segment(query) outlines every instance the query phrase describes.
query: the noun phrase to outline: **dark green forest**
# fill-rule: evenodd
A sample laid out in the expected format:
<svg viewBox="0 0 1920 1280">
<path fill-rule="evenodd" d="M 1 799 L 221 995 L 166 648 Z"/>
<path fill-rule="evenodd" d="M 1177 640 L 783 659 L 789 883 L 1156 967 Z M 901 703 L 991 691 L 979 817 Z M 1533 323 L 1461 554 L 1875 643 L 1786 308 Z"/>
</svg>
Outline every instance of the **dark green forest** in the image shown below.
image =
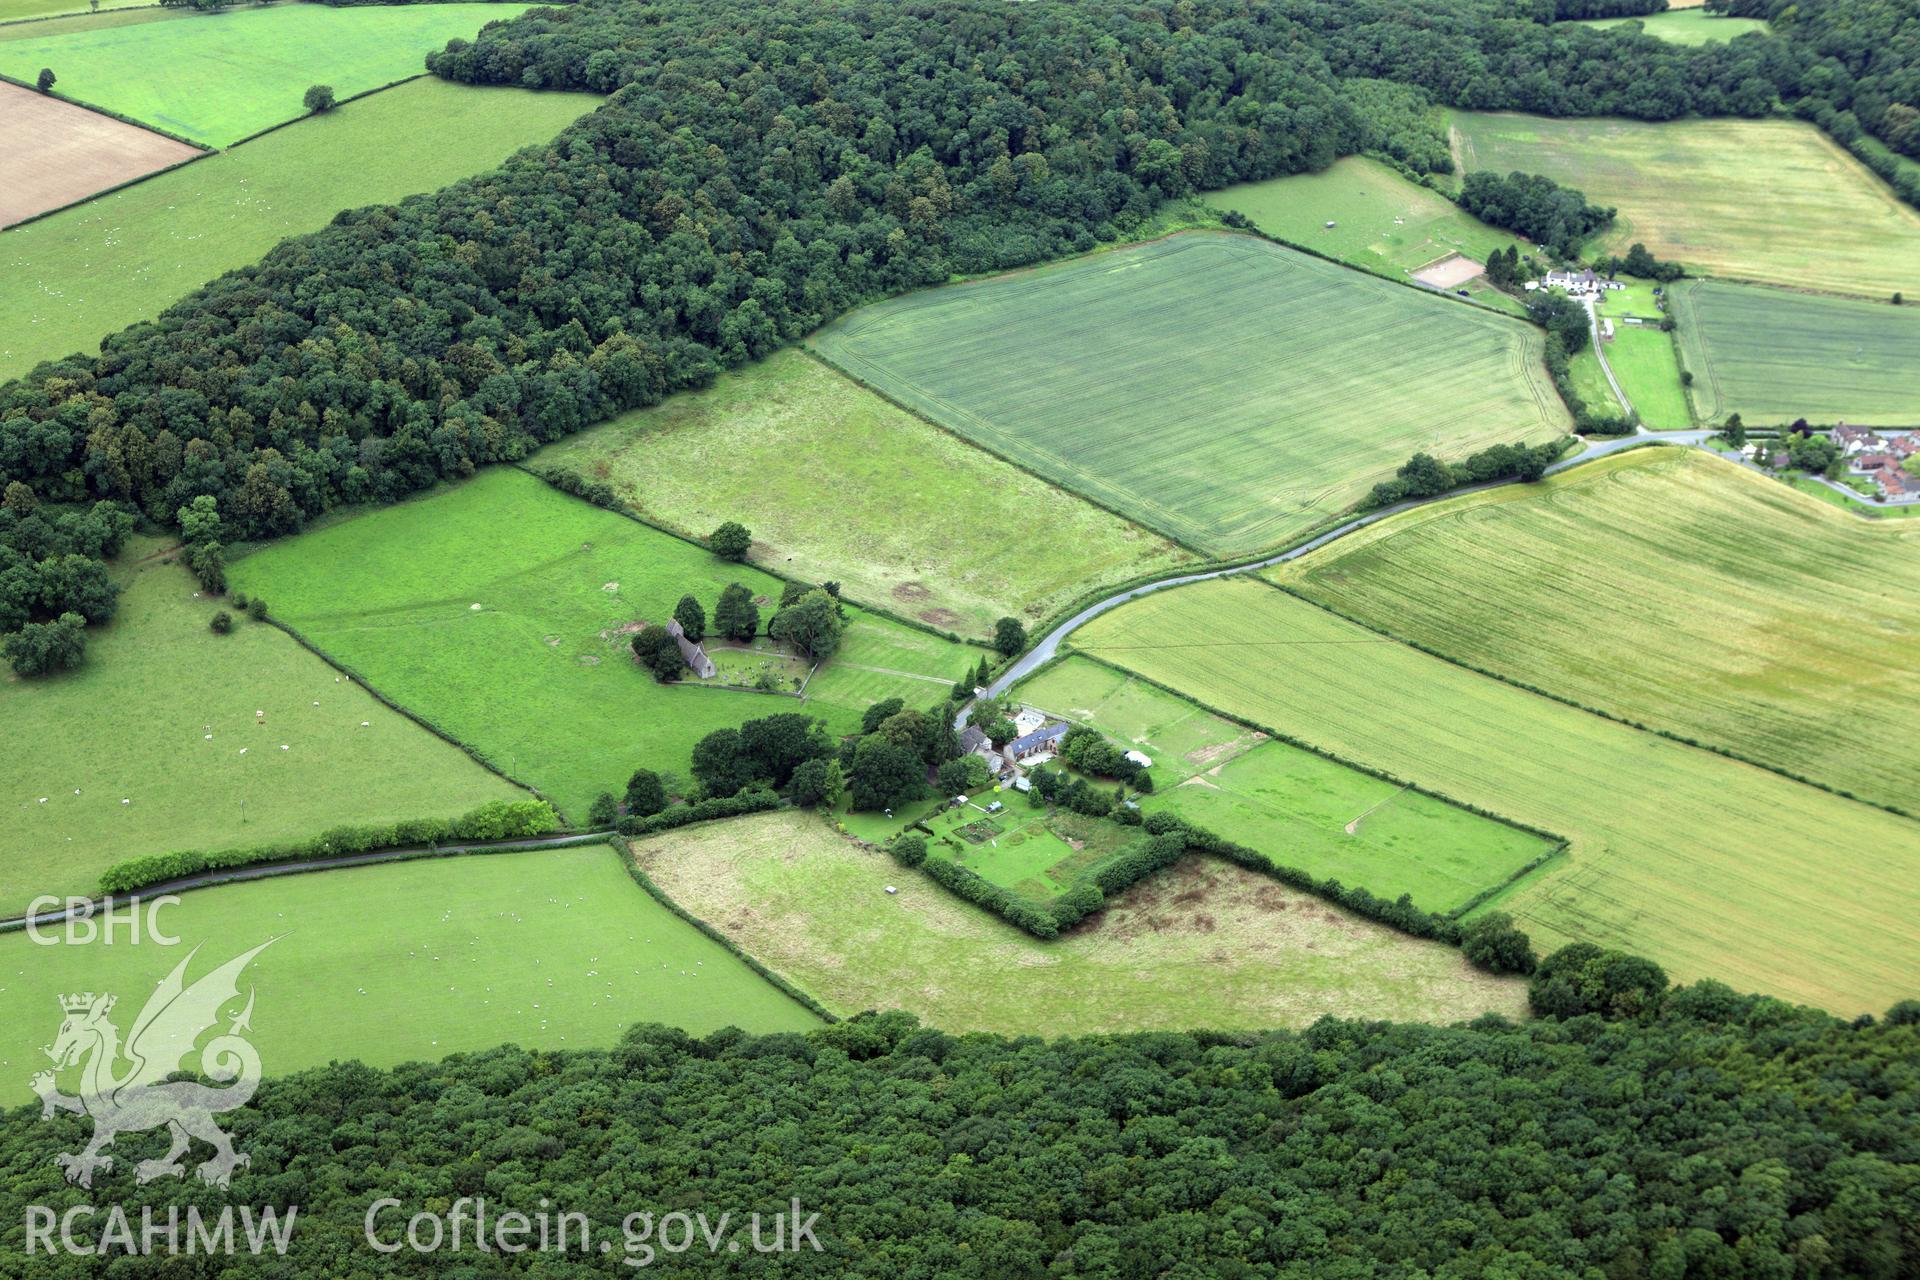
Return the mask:
<svg viewBox="0 0 1920 1280">
<path fill-rule="evenodd" d="M 1687 49 L 1634 33 L 1554 24 L 1548 0 L 1210 0 L 887 3 L 867 1 L 588 0 L 564 9 L 538 9 L 428 58 L 450 80 L 613 92 L 606 106 L 496 171 L 396 205 L 354 210 L 201 289 L 160 316 L 0 388 L 0 488 L 19 482 L 44 504 L 114 501 L 170 528 L 194 501 L 194 567 L 217 590 L 222 544 L 285 534 L 340 503 L 386 502 L 663 397 L 772 350 L 858 303 L 950 278 L 1070 254 L 1129 233 L 1165 198 L 1306 169 L 1406 134 L 1407 95 L 1343 89 L 1349 81 L 1395 81 L 1443 104 L 1571 115 L 1764 115 L 1780 97 L 1842 129 L 1900 127 L 1886 95 L 1907 90 L 1851 53 L 1821 59 L 1799 41 L 1761 36 Z M 37 647 L 55 664 L 78 656 L 76 612 L 54 591 L 11 587 L 3 621 L 66 630 Z M 41 556 L 0 536 L 0 582 L 37 582 Z M 1880 15 L 1872 0 L 1808 0 L 1821 13 Z M 1431 143 L 1398 148 L 1431 163 Z"/>
<path fill-rule="evenodd" d="M 556 1256 L 376 1254 L 361 1236 L 368 1205 L 387 1196 L 403 1204 L 377 1221 L 384 1242 L 400 1238 L 407 1215 L 483 1195 L 494 1213 L 553 1205 L 615 1236 L 629 1212 L 771 1213 L 797 1199 L 817 1220 L 820 1253 L 660 1256 L 664 1272 L 909 1278 L 1357 1276 L 1887 1278 L 1920 1275 L 1920 1008 L 1858 1025 L 1707 983 L 1670 992 L 1659 1010 L 1618 1022 L 1591 1015 L 1513 1025 L 1495 1017 L 1453 1028 L 1323 1021 L 1305 1032 L 1258 1035 L 1154 1034 L 1052 1040 L 947 1035 L 899 1014 L 859 1018 L 804 1035 L 686 1034 L 642 1025 L 610 1051 L 535 1053 L 511 1047 L 383 1072 L 348 1063 L 267 1083 L 232 1123 L 253 1164 L 233 1187 L 236 1201 L 302 1208 L 286 1258 L 236 1259 L 216 1274 L 310 1276 L 562 1274 Z M 66 1186 L 51 1157 L 85 1139 L 84 1120 L 17 1108 L 0 1123 L 11 1205 L 104 1203 L 220 1206 L 225 1197 L 187 1181 L 139 1188 L 128 1171 L 142 1139 L 122 1137 L 121 1163 L 90 1192 Z M 120 1258 L 111 1275 L 196 1275 L 187 1260 Z M 97 1259 L 32 1257 L 33 1276 L 105 1274 Z M 9 1254 L 24 1245 L 21 1212 L 0 1213 Z M 577 1257 L 565 1274 L 621 1270 Z"/>
</svg>

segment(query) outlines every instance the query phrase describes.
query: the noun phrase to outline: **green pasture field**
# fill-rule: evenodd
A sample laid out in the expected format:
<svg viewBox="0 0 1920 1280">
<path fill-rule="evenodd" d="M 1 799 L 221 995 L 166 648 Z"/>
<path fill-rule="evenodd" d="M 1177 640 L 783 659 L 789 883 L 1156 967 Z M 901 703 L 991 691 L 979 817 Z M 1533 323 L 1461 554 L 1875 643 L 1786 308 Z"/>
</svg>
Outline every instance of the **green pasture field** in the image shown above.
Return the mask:
<svg viewBox="0 0 1920 1280">
<path fill-rule="evenodd" d="M 1675 286 L 1620 274 L 1612 281 L 1625 287 L 1601 291 L 1598 307 L 1600 315 L 1617 319 L 1627 315 L 1658 321 L 1663 315 L 1655 294 L 1656 289 L 1669 290 Z"/>
<path fill-rule="evenodd" d="M 122 14 L 129 20 L 137 21 L 149 16 L 181 16 L 177 10 L 161 9 L 155 0 L 102 0 L 98 14 L 93 13 L 85 0 L 0 0 L 0 39 L 30 39 L 64 30 L 81 29 L 88 25 L 119 25 L 103 20 L 108 13 Z"/>
<path fill-rule="evenodd" d="M 1052 663 L 1019 685 L 1012 695 L 1020 702 L 1095 729 L 1128 748 L 1140 750 L 1154 761 L 1150 771 L 1158 788 L 1165 788 L 1220 764 L 1266 740 L 1264 735 L 1218 716 L 1127 673 L 1077 656 L 1068 656 Z"/>
<path fill-rule="evenodd" d="M 986 636 L 999 616 L 1013 614 L 1033 621 L 1055 612 L 1098 585 L 1167 570 L 1192 558 L 1188 552 L 930 425 L 799 351 L 790 350 L 721 377 L 709 388 L 683 394 L 550 446 L 532 459 L 532 466 L 562 468 L 611 485 L 629 505 L 660 525 L 702 538 L 724 520 L 737 519 L 754 531 L 752 560 L 786 575 L 841 581 L 846 594 L 944 628 Z"/>
<path fill-rule="evenodd" d="M 1549 841 L 1379 779 L 1236 724 L 1127 673 L 1075 654 L 1051 665 L 1016 689 L 1016 698 L 1087 725 L 1152 757 L 1155 792 L 1141 799 L 1145 811 L 1173 810 L 1196 825 L 1315 875 L 1360 885 L 1389 898 L 1409 892 L 1418 906 L 1437 912 L 1453 911 L 1552 850 Z"/>
<path fill-rule="evenodd" d="M 1848 1015 L 1879 1010 L 1909 995 L 1920 958 L 1920 823 L 1569 707 L 1414 650 L 1255 580 L 1228 578 L 1153 594 L 1093 620 L 1074 637 L 1077 645 L 1233 714 L 1448 796 L 1568 837 L 1572 848 L 1486 905 L 1513 913 L 1543 952 L 1579 939 L 1652 957 L 1680 981 L 1714 976 L 1742 991 L 1765 991 Z M 1595 668 L 1622 670 L 1640 655 L 1596 644 L 1588 656 Z M 1207 639 L 1207 643 L 1156 644 L 1170 633 Z M 1754 548 L 1756 565 L 1780 549 Z"/>
<path fill-rule="evenodd" d="M 820 353 L 895 399 L 1034 471 L 1203 551 L 1226 556 L 1273 546 L 1344 511 L 1418 449 L 1455 458 L 1499 441 L 1552 439 L 1567 428 L 1567 416 L 1541 365 L 1538 329 L 1245 236 L 1195 233 L 1097 254 L 1058 266 L 917 293 L 861 309 L 815 335 Z"/>
<path fill-rule="evenodd" d="M 1227 188 L 1206 197 L 1211 205 L 1245 214 L 1261 231 L 1374 272 L 1397 278 L 1457 252 L 1483 265 L 1492 253 L 1515 245 L 1526 253 L 1532 246 L 1522 238 L 1480 222 L 1444 196 L 1407 179 L 1387 165 L 1365 156 L 1344 157 L 1320 172 L 1292 175 Z M 1519 311 L 1519 303 L 1477 278 L 1467 286 L 1477 299 Z"/>
<path fill-rule="evenodd" d="M 480 752 L 504 772 L 538 788 L 577 821 L 600 791 L 620 792 L 633 770 L 643 766 L 685 774 L 692 746 L 707 733 L 755 717 L 803 710 L 849 732 L 869 703 L 896 695 L 922 706 L 944 701 L 953 681 L 977 662 L 980 652 L 855 609 L 841 650 L 814 676 L 805 701 L 744 691 L 657 683 L 632 662 L 625 624 L 666 620 L 681 595 L 691 592 L 711 610 L 723 586 L 736 580 L 776 604 L 782 584 L 749 566 L 725 563 L 698 547 L 565 495 L 522 471 L 496 467 L 461 485 L 265 546 L 231 566 L 235 588 L 265 597 L 276 616 L 394 700 Z"/>
<path fill-rule="evenodd" d="M 1143 809 L 1172 811 L 1198 826 L 1321 878 L 1364 887 L 1386 899 L 1408 894 L 1417 906 L 1438 913 L 1454 912 L 1553 852 L 1552 842 L 1278 741 L 1271 741 L 1144 800 Z"/>
<path fill-rule="evenodd" d="M 132 855 L 176 850 L 230 848 L 308 837 L 341 825 L 460 814 L 487 802 L 524 794 L 368 695 L 274 627 L 239 618 L 231 635 L 217 637 L 207 627 L 218 602 L 196 596 L 196 583 L 183 568 L 153 557 L 164 543 L 136 539 L 113 570 L 124 588 L 115 621 L 90 632 L 86 662 L 73 672 L 34 680 L 0 679 L 0 719 L 8 745 L 0 758 L 0 915 L 17 914 L 37 895 L 93 894 L 101 871 Z"/>
<path fill-rule="evenodd" d="M 339 107 L 236 148 L 7 232 L 0 246 L 0 379 L 23 375 L 42 360 L 97 350 L 102 337 L 156 315 L 193 289 L 231 269 L 255 262 L 283 238 L 323 228 L 340 209 L 395 201 L 491 168 L 520 147 L 545 142 L 599 101 L 593 95 L 469 87 L 426 77 Z"/>
<path fill-rule="evenodd" d="M 0 1104 L 32 1102 L 28 1083 L 60 1023 L 59 995 L 80 990 L 116 994 L 114 1018 L 124 1035 L 155 984 L 198 947 L 186 974 L 189 981 L 272 938 L 239 985 L 255 994 L 251 1041 L 270 1077 L 345 1059 L 386 1066 L 511 1043 L 546 1050 L 612 1045 L 633 1022 L 660 1022 L 702 1034 L 730 1025 L 758 1033 L 808 1029 L 819 1019 L 635 884 L 614 851 L 604 846 L 437 859 L 324 871 L 193 891 L 159 912 L 158 923 L 179 945 L 74 943 L 36 946 L 23 931 L 0 936 Z"/>
<path fill-rule="evenodd" d="M 302 95 L 312 83 L 329 84 L 342 99 L 424 71 L 424 56 L 456 37 L 472 37 L 484 26 L 522 12 L 520 5 L 436 3 L 338 8 L 306 3 L 201 15 L 190 21 L 138 22 L 0 42 L 0 71 L 30 83 L 43 66 L 56 71 L 58 96 L 118 113 L 207 146 L 226 147 L 259 131 L 303 115 Z"/>
<path fill-rule="evenodd" d="M 1801 418 L 1818 423 L 1848 422 L 1858 425 L 1920 425 L 1920 309 L 1704 280 L 1686 280 L 1671 292 L 1682 351 L 1695 379 L 1689 393 L 1702 420 L 1718 421 L 1737 411 L 1749 425 L 1787 424 Z"/>
<path fill-rule="evenodd" d="M 1613 392 L 1600 363 L 1600 358 L 1590 344 L 1569 360 L 1569 375 L 1575 390 L 1590 411 L 1609 414 L 1620 413 L 1619 401 Z"/>
<path fill-rule="evenodd" d="M 1575 25 L 1604 29 L 1631 23 L 1640 23 L 1646 34 L 1673 43 L 1692 46 L 1728 41 L 1745 34 L 1769 31 L 1769 23 L 1763 19 L 1745 18 L 1710 14 L 1701 8 L 1676 8 L 1646 16 L 1579 20 Z"/>
<path fill-rule="evenodd" d="M 1056 1035 L 1203 1028 L 1244 1030 L 1307 1025 L 1326 1014 L 1356 1018 L 1452 1022 L 1490 1012 L 1525 1017 L 1524 985 L 1477 971 L 1452 947 L 1412 939 L 1230 864 L 1194 856 L 1140 884 L 1061 939 L 1042 942 L 954 895 L 926 876 L 847 840 L 814 815 L 789 811 L 685 828 L 634 845 L 641 867 L 678 902 L 838 1014 L 902 1007 L 948 1032 Z"/>
<path fill-rule="evenodd" d="M 1639 450 L 1575 469 L 1538 486 L 1491 491 L 1384 521 L 1281 573 L 1303 594 L 1395 636 L 1620 717 L 1711 744 L 1877 802 L 1917 808 L 1914 781 L 1920 777 L 1920 741 L 1910 705 L 1920 664 L 1920 531 L 1851 520 L 1741 467 L 1697 451 Z"/>
<path fill-rule="evenodd" d="M 1528 115 L 1455 111 L 1451 114 L 1456 158 L 1461 169 L 1541 173 L 1582 190 L 1591 201 L 1619 209 L 1614 225 L 1588 247 L 1596 252 L 1623 253 L 1637 240 L 1661 258 L 1679 260 L 1695 272 L 1883 298 L 1896 289 L 1920 294 L 1920 214 L 1899 201 L 1888 186 L 1808 123 L 1786 120 L 1711 119 L 1653 123 L 1614 119 L 1552 119 Z"/>
<path fill-rule="evenodd" d="M 1604 343 L 1605 357 L 1643 424 L 1651 430 L 1685 430 L 1694 427 L 1671 335 L 1654 326 L 1639 326 L 1616 323 L 1614 339 Z"/>
</svg>

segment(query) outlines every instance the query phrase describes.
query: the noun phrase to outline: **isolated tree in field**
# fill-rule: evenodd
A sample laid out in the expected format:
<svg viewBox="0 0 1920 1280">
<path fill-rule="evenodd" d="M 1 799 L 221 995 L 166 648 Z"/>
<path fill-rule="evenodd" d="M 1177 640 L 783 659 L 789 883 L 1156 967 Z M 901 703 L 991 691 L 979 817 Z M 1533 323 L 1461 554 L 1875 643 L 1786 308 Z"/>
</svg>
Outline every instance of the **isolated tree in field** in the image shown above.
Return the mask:
<svg viewBox="0 0 1920 1280">
<path fill-rule="evenodd" d="M 1509 914 L 1495 912 L 1479 918 L 1469 925 L 1462 940 L 1463 953 L 1469 961 L 1481 969 L 1500 974 L 1529 974 L 1536 968 L 1537 960 L 1528 935 L 1515 926 Z"/>
<path fill-rule="evenodd" d="M 751 546 L 751 532 L 738 522 L 728 521 L 718 526 L 710 537 L 709 546 L 713 553 L 723 559 L 736 562 L 744 560 Z"/>
<path fill-rule="evenodd" d="M 749 642 L 759 631 L 759 611 L 749 590 L 740 584 L 731 582 L 720 594 L 711 622 L 716 633 L 736 642 Z"/>
<path fill-rule="evenodd" d="M 230 633 L 233 627 L 233 619 L 231 614 L 224 610 L 218 610 L 212 616 L 209 623 L 210 630 L 217 635 L 225 635 Z"/>
<path fill-rule="evenodd" d="M 625 790 L 625 802 L 629 814 L 638 817 L 650 817 L 662 811 L 666 806 L 666 795 L 660 776 L 652 770 L 639 769 L 631 776 Z"/>
<path fill-rule="evenodd" d="M 674 610 L 674 619 L 679 622 L 684 633 L 689 640 L 697 644 L 705 638 L 707 621 L 704 609 L 696 598 L 690 594 L 682 596 Z"/>
<path fill-rule="evenodd" d="M 336 105 L 334 91 L 330 86 L 317 84 L 307 88 L 303 98 L 303 105 L 310 114 L 319 114 L 330 110 Z"/>
<path fill-rule="evenodd" d="M 1024 626 L 1018 619 L 1006 615 L 995 622 L 994 647 L 1003 657 L 1011 657 L 1025 647 L 1027 638 Z"/>
<path fill-rule="evenodd" d="M 816 588 L 806 592 L 796 603 L 777 613 L 769 628 L 770 634 L 793 645 L 813 661 L 824 661 L 837 649 L 844 626 L 835 602 L 824 590 Z"/>
<path fill-rule="evenodd" d="M 56 76 L 50 68 L 42 68 L 39 73 L 36 82 L 39 91 L 44 94 L 49 92 L 56 82 Z"/>
</svg>

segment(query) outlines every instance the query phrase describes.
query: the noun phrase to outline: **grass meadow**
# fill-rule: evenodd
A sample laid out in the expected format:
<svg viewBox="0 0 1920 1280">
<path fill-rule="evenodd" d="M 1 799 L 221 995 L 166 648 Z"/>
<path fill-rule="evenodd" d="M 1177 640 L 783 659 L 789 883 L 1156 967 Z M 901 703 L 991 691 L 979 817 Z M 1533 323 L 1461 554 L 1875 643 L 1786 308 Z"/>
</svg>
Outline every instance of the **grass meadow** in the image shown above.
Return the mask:
<svg viewBox="0 0 1920 1280">
<path fill-rule="evenodd" d="M 145 557 L 164 544 L 136 539 L 115 571 L 124 588 L 116 620 L 91 632 L 85 665 L 70 673 L 29 681 L 0 678 L 0 716 L 8 744 L 0 759 L 0 914 L 14 915 L 39 894 L 93 893 L 101 870 L 129 856 L 170 850 L 236 847 L 307 837 L 338 825 L 461 814 L 492 799 L 523 795 L 451 746 L 386 708 L 274 627 L 239 619 L 231 635 L 217 637 L 207 627 L 217 602 L 197 597 L 193 580 L 182 567 Z"/>
<path fill-rule="evenodd" d="M 1769 31 L 1769 23 L 1763 19 L 1737 17 L 1707 13 L 1703 8 L 1674 8 L 1642 17 L 1581 20 L 1576 25 L 1604 29 L 1637 22 L 1646 34 L 1671 43 L 1693 46 L 1729 41 L 1742 35 Z"/>
<path fill-rule="evenodd" d="M 1141 802 L 1147 811 L 1170 810 L 1206 829 L 1321 877 L 1364 886 L 1388 898 L 1407 892 L 1424 910 L 1452 912 L 1549 852 L 1552 845 L 1541 838 L 1252 731 L 1123 671 L 1075 655 L 1056 662 L 1017 689 L 1017 699 L 1084 723 L 1151 756 L 1156 790 Z"/>
<path fill-rule="evenodd" d="M 1605 357 L 1642 423 L 1651 430 L 1685 430 L 1694 427 L 1672 335 L 1655 327 L 1616 324 L 1614 339 L 1604 342 Z"/>
<path fill-rule="evenodd" d="M 1409 272 L 1456 252 L 1483 264 L 1493 252 L 1517 245 L 1525 253 L 1531 246 L 1524 239 L 1479 221 L 1442 195 L 1409 180 L 1385 164 L 1364 156 L 1349 156 L 1316 173 L 1291 175 L 1232 187 L 1208 195 L 1207 203 L 1244 214 L 1262 231 L 1377 273 L 1402 278 Z M 1479 280 L 1466 286 L 1479 300 L 1516 309 L 1520 304 Z"/>
<path fill-rule="evenodd" d="M 1655 959 L 1680 981 L 1713 976 L 1743 991 L 1766 991 L 1849 1015 L 1880 1010 L 1909 995 L 1920 956 L 1920 823 L 1551 701 L 1386 639 L 1256 580 L 1229 578 L 1153 594 L 1094 620 L 1073 637 L 1077 645 L 1235 715 L 1460 800 L 1567 836 L 1571 850 L 1493 899 L 1487 908 L 1511 911 L 1544 951 L 1577 939 L 1623 948 Z M 1618 669 L 1638 658 L 1595 647 L 1589 660 Z M 1169 634 L 1195 637 L 1192 643 L 1167 645 Z"/>
<path fill-rule="evenodd" d="M 1878 297 L 1900 290 L 1920 295 L 1920 213 L 1902 204 L 1887 186 L 1810 124 L 1796 121 L 1719 119 L 1650 123 L 1611 118 L 1557 119 L 1517 114 L 1457 112 L 1451 114 L 1458 168 L 1539 173 L 1582 190 L 1593 202 L 1618 208 L 1615 224 L 1588 248 L 1623 253 L 1635 241 L 1700 273 Z"/>
<path fill-rule="evenodd" d="M 0 329 L 0 381 L 22 375 L 42 360 L 96 350 L 103 336 L 155 316 L 191 290 L 229 270 L 253 263 L 284 238 L 320 229 L 341 209 L 400 200 L 486 170 L 521 147 L 545 142 L 599 101 L 592 95 L 468 87 L 425 77 L 340 107 L 234 149 L 6 233 L 0 240 L 0 312 L 10 319 Z"/>
<path fill-rule="evenodd" d="M 708 732 L 759 716 L 804 709 L 843 733 L 855 728 L 866 705 L 897 694 L 920 706 L 941 700 L 981 653 L 869 613 L 854 611 L 843 646 L 812 680 L 807 700 L 687 685 L 661 686 L 633 663 L 623 625 L 666 619 L 682 594 L 694 593 L 710 611 L 722 587 L 735 580 L 777 603 L 782 584 L 748 566 L 725 563 L 698 547 L 560 493 L 527 473 L 498 467 L 460 485 L 268 545 L 232 565 L 229 577 L 238 589 L 267 598 L 274 614 L 400 704 L 484 754 L 498 769 L 539 789 L 578 821 L 599 791 L 619 792 L 634 769 L 643 766 L 686 774 L 691 747 Z"/>
<path fill-rule="evenodd" d="M 1577 468 L 1538 486 L 1498 490 L 1398 516 L 1341 541 L 1294 570 L 1276 572 L 1304 595 L 1400 638 L 1623 718 L 1711 744 L 1881 803 L 1914 807 L 1920 757 L 1912 701 L 1920 671 L 1920 529 L 1855 520 L 1743 468 L 1697 451 L 1641 450 Z"/>
<path fill-rule="evenodd" d="M 1175 567 L 1193 557 L 1174 545 L 939 430 L 799 351 L 789 350 L 719 378 L 710 388 L 682 394 L 547 447 L 531 463 L 569 470 L 611 485 L 629 505 L 663 526 L 702 538 L 724 520 L 739 519 L 754 531 L 753 561 L 788 576 L 841 581 L 847 594 L 944 628 L 985 636 L 1000 615 L 1044 618 L 1104 582 L 1116 582 Z"/>
<path fill-rule="evenodd" d="M 487 23 L 515 16 L 522 6 L 478 3 L 337 7 L 297 4 L 202 15 L 188 21 L 144 21 L 123 25 L 101 25 L 0 42 L 0 71 L 30 83 L 43 66 L 56 71 L 58 96 L 107 109 L 211 147 L 226 147 L 257 132 L 305 114 L 301 97 L 310 84 L 325 83 L 342 99 L 424 71 L 424 56 L 453 38 L 474 36 Z"/>
<path fill-rule="evenodd" d="M 1225 556 L 1271 547 L 1338 514 L 1419 449 L 1454 458 L 1499 441 L 1551 439 L 1567 428 L 1567 416 L 1541 365 L 1538 329 L 1244 236 L 1197 233 L 1097 254 L 1057 266 L 921 292 L 861 309 L 816 334 L 817 350 L 867 383 L 999 454 L 1202 551 Z"/>
<path fill-rule="evenodd" d="M 21 931 L 0 936 L 0 1106 L 33 1101 L 27 1084 L 60 1022 L 59 994 L 87 990 L 117 994 L 116 1021 L 125 1033 L 147 992 L 197 945 L 188 980 L 273 937 L 240 985 L 257 993 L 251 1040 L 271 1077 L 351 1058 L 379 1067 L 512 1043 L 532 1048 L 567 1049 L 609 1045 L 633 1022 L 661 1022 L 701 1035 L 730 1024 L 757 1033 L 808 1029 L 819 1019 L 635 884 L 615 852 L 603 844 L 566 849 L 413 861 L 284 877 L 193 891 L 161 911 L 158 922 L 180 945 L 35 944 Z"/>
<path fill-rule="evenodd" d="M 1702 420 L 1719 421 L 1737 411 L 1749 425 L 1786 424 L 1802 418 L 1819 423 L 1844 421 L 1860 425 L 1920 425 L 1920 309 L 1703 280 L 1685 280 L 1671 290 L 1681 348 L 1694 379 L 1689 393 Z"/>
<path fill-rule="evenodd" d="M 1454 948 L 1410 938 L 1230 864 L 1194 857 L 1147 880 L 1063 938 L 1045 943 L 957 897 L 923 875 L 839 836 L 814 814 L 783 812 L 682 829 L 634 844 L 639 865 L 674 899 L 838 1014 L 902 1007 L 944 1030 L 1049 1035 L 1202 1028 L 1247 1030 L 1309 1024 L 1321 1016 L 1450 1022 L 1489 1012 L 1525 1016 L 1524 985 L 1475 971 Z"/>
</svg>

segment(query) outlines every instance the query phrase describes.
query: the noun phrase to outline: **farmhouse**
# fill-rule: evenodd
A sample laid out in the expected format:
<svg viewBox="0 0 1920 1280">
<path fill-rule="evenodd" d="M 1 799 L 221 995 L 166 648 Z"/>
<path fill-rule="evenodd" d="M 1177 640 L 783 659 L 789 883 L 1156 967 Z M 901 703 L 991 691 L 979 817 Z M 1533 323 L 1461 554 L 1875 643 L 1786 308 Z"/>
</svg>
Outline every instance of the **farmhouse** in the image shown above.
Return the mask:
<svg viewBox="0 0 1920 1280">
<path fill-rule="evenodd" d="M 681 652 L 683 659 L 700 679 L 711 679 L 717 672 L 716 666 L 701 644 L 691 641 L 677 619 L 669 619 L 665 625 L 666 631 L 675 641 Z"/>
<path fill-rule="evenodd" d="M 1010 760 L 1023 761 L 1045 753 L 1050 755 L 1070 728 L 1065 722 L 1055 722 L 1044 727 L 1021 736 L 1008 744 L 1004 752 Z"/>
<path fill-rule="evenodd" d="M 1540 281 L 1531 283 L 1527 287 L 1561 288 L 1572 294 L 1579 295 L 1595 294 L 1604 290 L 1624 289 L 1624 284 L 1601 277 L 1589 268 L 1578 271 L 1548 271 Z"/>
</svg>

